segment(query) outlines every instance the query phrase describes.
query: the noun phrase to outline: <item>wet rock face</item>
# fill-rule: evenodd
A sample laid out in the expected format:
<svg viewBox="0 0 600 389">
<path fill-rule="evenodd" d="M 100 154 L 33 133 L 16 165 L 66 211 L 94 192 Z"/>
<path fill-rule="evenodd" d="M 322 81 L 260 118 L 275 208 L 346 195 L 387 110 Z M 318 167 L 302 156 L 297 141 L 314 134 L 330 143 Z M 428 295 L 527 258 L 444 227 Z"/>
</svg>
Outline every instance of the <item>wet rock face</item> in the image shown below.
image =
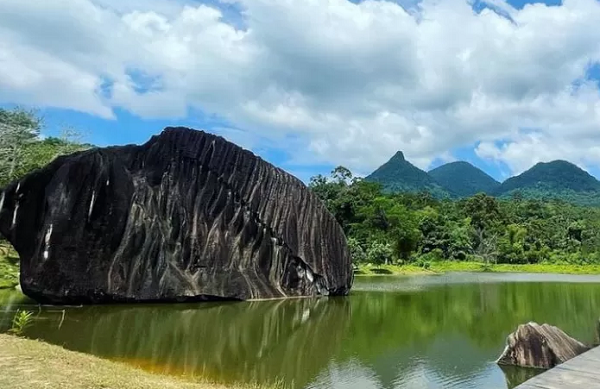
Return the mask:
<svg viewBox="0 0 600 389">
<path fill-rule="evenodd" d="M 247 299 L 348 294 L 353 278 L 349 254 L 341 228 L 317 197 L 297 179 L 224 139 L 199 131 L 182 128 L 168 128 L 143 145 L 95 149 L 58 158 L 47 166 L 6 187 L 0 195 L 0 231 L 14 246 L 21 256 L 21 287 L 26 294 L 40 302 L 59 303 L 97 303 L 119 301 L 181 301 L 211 299 Z"/>
<path fill-rule="evenodd" d="M 501 365 L 512 365 L 524 367 L 547 368 L 551 368 L 568 360 L 590 349 L 580 342 L 568 335 L 557 327 L 546 324 L 540 325 L 531 321 L 529 324 L 520 325 L 516 331 L 507 337 L 507 344 L 505 350 L 496 362 Z"/>
</svg>

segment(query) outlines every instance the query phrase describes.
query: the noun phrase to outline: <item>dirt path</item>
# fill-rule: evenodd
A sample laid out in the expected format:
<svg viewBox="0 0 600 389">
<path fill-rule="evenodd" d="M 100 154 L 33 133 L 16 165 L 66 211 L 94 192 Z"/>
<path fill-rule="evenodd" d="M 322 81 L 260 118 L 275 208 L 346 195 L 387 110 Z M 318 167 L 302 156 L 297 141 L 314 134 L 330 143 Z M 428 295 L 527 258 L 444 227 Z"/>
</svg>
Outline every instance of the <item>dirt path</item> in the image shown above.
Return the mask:
<svg viewBox="0 0 600 389">
<path fill-rule="evenodd" d="M 192 389 L 276 389 L 255 386 L 231 387 L 208 383 L 194 383 L 183 381 L 174 377 L 158 375 L 139 370 L 124 364 L 113 362 L 85 354 L 66 350 L 61 347 L 31 340 L 0 334 L 0 389 L 35 389 L 39 388 L 48 389 L 115 389 L 128 388 L 135 389 L 169 389 L 173 388 Z"/>
</svg>

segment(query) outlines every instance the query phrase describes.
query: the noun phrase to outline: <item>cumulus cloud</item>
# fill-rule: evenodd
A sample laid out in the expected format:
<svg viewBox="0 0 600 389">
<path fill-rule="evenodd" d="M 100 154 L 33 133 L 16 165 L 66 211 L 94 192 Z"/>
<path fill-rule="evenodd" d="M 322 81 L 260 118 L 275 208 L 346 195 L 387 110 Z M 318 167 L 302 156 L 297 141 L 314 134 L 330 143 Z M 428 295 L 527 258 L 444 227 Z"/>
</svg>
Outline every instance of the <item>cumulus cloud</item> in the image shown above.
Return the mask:
<svg viewBox="0 0 600 389">
<path fill-rule="evenodd" d="M 0 101 L 74 109 L 109 118 L 118 107 L 145 118 L 184 118 L 192 108 L 220 116 L 236 130 L 236 136 L 249 144 L 249 136 L 285 144 L 295 165 L 322 163 L 343 164 L 357 171 L 370 171 L 400 149 L 423 168 L 436 158 L 451 159 L 448 149 L 478 144 L 476 152 L 480 157 L 504 162 L 517 172 L 540 160 L 562 157 L 587 166 L 600 166 L 600 150 L 593 144 L 600 144 L 600 94 L 597 83 L 587 78 L 590 66 L 600 61 L 600 3 L 595 0 L 565 0 L 561 6 L 528 5 L 518 11 L 500 0 L 488 1 L 490 8 L 476 13 L 469 2 L 462 0 L 425 0 L 404 8 L 396 2 L 367 0 L 356 4 L 347 0 L 231 0 L 201 4 L 190 1 L 47 0 L 43 2 L 0 0 Z M 231 7 L 239 11 L 239 21 L 230 18 Z"/>
<path fill-rule="evenodd" d="M 597 145 L 591 145 L 587 147 L 584 155 L 581 155 L 581 150 L 577 141 L 553 138 L 552 135 L 539 132 L 520 134 L 507 141 L 489 142 L 483 142 L 478 145 L 475 150 L 476 154 L 483 159 L 487 159 L 495 161 L 503 161 L 510 169 L 511 173 L 515 174 L 519 174 L 539 162 L 546 162 L 560 159 L 573 161 L 583 169 L 587 169 L 587 166 L 597 165 L 600 149 Z"/>
</svg>

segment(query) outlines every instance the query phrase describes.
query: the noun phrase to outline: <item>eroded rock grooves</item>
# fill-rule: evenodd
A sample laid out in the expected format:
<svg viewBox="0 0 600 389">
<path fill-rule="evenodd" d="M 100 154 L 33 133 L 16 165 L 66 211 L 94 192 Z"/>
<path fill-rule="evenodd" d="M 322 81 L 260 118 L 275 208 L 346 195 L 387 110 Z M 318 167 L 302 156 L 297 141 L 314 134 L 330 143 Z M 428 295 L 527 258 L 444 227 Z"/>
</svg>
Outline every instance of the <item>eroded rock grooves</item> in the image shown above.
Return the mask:
<svg viewBox="0 0 600 389">
<path fill-rule="evenodd" d="M 502 354 L 496 362 L 501 365 L 512 365 L 524 367 L 544 368 L 548 369 L 565 362 L 570 359 L 590 349 L 580 342 L 573 338 L 557 327 L 546 324 L 540 325 L 534 322 L 519 325 L 516 331 L 507 337 L 506 346 Z"/>
<path fill-rule="evenodd" d="M 168 128 L 145 144 L 95 149 L 58 158 L 47 166 L 6 187 L 0 195 L 0 231 L 14 246 L 21 256 L 21 287 L 26 294 L 41 302 L 60 303 L 96 303 L 116 301 L 180 301 L 210 299 L 247 299 L 321 295 L 343 295 L 348 293 L 353 278 L 349 254 L 341 227 L 321 202 L 301 181 L 226 140 L 203 132 L 184 128 Z"/>
</svg>

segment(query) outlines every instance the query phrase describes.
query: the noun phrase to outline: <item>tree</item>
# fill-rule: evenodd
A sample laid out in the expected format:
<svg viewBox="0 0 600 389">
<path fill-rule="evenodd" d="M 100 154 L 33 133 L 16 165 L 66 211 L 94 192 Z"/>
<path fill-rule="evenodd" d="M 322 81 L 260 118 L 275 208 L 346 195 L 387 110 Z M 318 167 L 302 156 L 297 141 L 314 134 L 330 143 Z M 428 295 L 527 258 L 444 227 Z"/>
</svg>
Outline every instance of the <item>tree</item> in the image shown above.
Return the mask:
<svg viewBox="0 0 600 389">
<path fill-rule="evenodd" d="M 383 264 L 388 264 L 392 259 L 393 252 L 391 246 L 386 243 L 382 243 L 375 241 L 372 242 L 367 251 L 367 258 L 370 263 L 373 263 L 380 267 Z"/>
<path fill-rule="evenodd" d="M 308 186 L 327 206 L 327 202 L 331 199 L 330 186 L 327 178 L 321 174 L 311 177 Z"/>
<path fill-rule="evenodd" d="M 338 166 L 331 172 L 331 176 L 333 180 L 334 180 L 338 183 L 342 183 L 347 184 L 352 180 L 353 176 L 350 170 L 342 166 Z"/>
<path fill-rule="evenodd" d="M 56 156 L 72 154 L 72 153 L 85 150 L 90 148 L 94 146 L 84 143 L 82 132 L 72 127 L 64 127 L 61 132 L 56 153 Z"/>
<path fill-rule="evenodd" d="M 357 214 L 359 209 L 369 203 L 375 198 L 381 194 L 381 188 L 380 184 L 363 181 L 362 179 L 353 177 L 351 172 L 346 168 L 339 166 L 331 172 L 331 177 L 328 178 L 322 175 L 318 175 L 311 178 L 308 186 L 323 202 L 327 208 L 333 215 L 341 226 L 346 234 L 349 234 L 352 225 L 358 223 Z"/>
<path fill-rule="evenodd" d="M 450 221 L 445 224 L 447 233 L 443 235 L 447 237 L 447 247 L 445 252 L 446 258 L 460 260 L 465 260 L 468 254 L 472 254 L 473 250 L 471 238 L 472 236 L 472 229 L 469 218 L 464 218 L 457 221 Z M 481 248 L 483 252 L 490 249 L 489 244 L 493 242 L 484 240 L 484 244 Z"/>
<path fill-rule="evenodd" d="M 353 263 L 356 264 L 363 263 L 367 261 L 367 254 L 357 239 L 353 238 L 347 238 L 347 242 L 351 257 Z"/>
<path fill-rule="evenodd" d="M 464 210 L 467 216 L 470 218 L 473 229 L 473 249 L 480 255 L 489 255 L 494 251 L 491 246 L 496 240 L 503 218 L 500 205 L 496 198 L 480 193 L 468 199 L 464 203 Z"/>
<path fill-rule="evenodd" d="M 464 210 L 471 219 L 471 223 L 473 227 L 479 230 L 485 230 L 491 228 L 502 219 L 502 215 L 499 203 L 497 199 L 482 193 L 480 193 L 466 200 L 464 207 Z"/>
<path fill-rule="evenodd" d="M 495 234 L 484 236 L 480 234 L 477 240 L 477 248 L 474 253 L 480 258 L 488 265 L 492 262 L 496 263 L 498 255 L 497 248 L 497 234 Z M 478 231 L 483 232 L 483 229 Z"/>
<path fill-rule="evenodd" d="M 419 243 L 421 242 L 422 237 L 416 212 L 411 211 L 401 204 L 394 204 L 388 211 L 388 218 L 390 225 L 390 241 L 393 242 L 395 253 L 399 259 L 406 261 L 410 258 L 411 254 L 417 251 Z"/>
<path fill-rule="evenodd" d="M 42 122 L 36 115 L 34 111 L 25 111 L 20 109 L 6 110 L 0 108 L 0 187 L 4 186 L 10 182 L 17 179 L 34 170 L 42 167 L 54 160 L 57 156 L 69 154 L 92 147 L 91 145 L 83 144 L 81 134 L 73 128 L 67 128 L 63 130 L 60 138 L 53 137 L 41 138 L 40 133 Z"/>
<path fill-rule="evenodd" d="M 11 111 L 0 108 L 0 187 L 17 178 L 16 174 L 22 166 L 24 162 L 24 154 L 26 146 L 37 139 L 40 133 L 41 121 L 33 111 L 27 111 L 20 109 L 15 109 Z"/>
<path fill-rule="evenodd" d="M 526 262 L 526 257 L 524 254 L 525 249 L 524 247 L 527 230 L 522 226 L 515 224 L 511 224 L 506 227 L 504 234 L 501 238 L 498 245 L 499 251 L 499 258 L 500 262 L 513 263 L 522 263 Z"/>
</svg>

